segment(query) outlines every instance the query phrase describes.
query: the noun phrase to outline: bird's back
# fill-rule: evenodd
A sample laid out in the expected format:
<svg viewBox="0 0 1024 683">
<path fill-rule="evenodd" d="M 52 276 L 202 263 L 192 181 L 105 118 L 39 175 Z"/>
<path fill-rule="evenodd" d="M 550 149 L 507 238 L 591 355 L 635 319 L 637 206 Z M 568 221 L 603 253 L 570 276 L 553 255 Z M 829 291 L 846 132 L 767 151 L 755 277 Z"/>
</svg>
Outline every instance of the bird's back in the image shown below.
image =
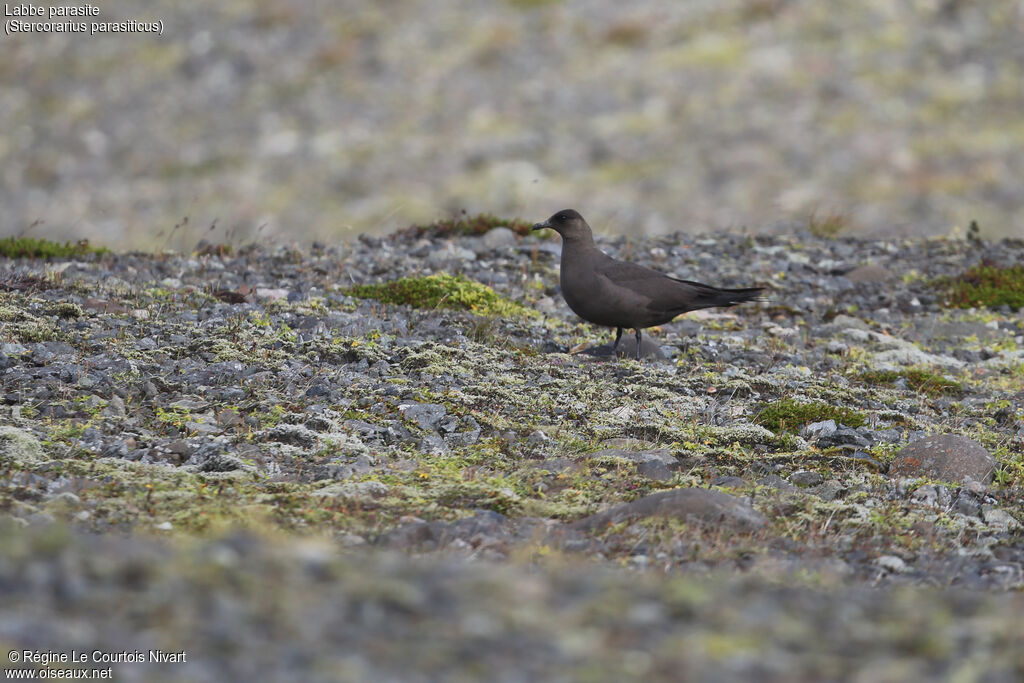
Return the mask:
<svg viewBox="0 0 1024 683">
<path fill-rule="evenodd" d="M 665 323 L 686 312 L 709 307 L 730 306 L 757 298 L 762 288 L 726 289 L 670 277 L 658 271 L 633 263 L 613 259 L 594 247 L 590 247 L 590 253 L 563 254 L 561 272 L 563 295 L 572 310 L 588 322 L 613 327 L 646 327 Z"/>
</svg>

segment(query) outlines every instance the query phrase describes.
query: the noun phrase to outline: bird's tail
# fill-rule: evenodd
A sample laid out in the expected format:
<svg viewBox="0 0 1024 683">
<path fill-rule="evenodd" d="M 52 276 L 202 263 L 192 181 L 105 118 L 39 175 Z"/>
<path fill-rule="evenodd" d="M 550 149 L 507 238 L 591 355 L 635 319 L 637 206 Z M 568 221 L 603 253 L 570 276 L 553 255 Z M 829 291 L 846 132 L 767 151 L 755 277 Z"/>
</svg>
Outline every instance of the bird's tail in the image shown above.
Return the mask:
<svg viewBox="0 0 1024 683">
<path fill-rule="evenodd" d="M 762 301 L 766 300 L 760 295 L 764 291 L 764 287 L 742 288 L 733 289 L 727 288 L 719 288 L 696 282 L 683 280 L 677 280 L 692 288 L 696 296 L 692 301 L 691 310 L 713 307 L 727 307 L 750 301 Z"/>
</svg>

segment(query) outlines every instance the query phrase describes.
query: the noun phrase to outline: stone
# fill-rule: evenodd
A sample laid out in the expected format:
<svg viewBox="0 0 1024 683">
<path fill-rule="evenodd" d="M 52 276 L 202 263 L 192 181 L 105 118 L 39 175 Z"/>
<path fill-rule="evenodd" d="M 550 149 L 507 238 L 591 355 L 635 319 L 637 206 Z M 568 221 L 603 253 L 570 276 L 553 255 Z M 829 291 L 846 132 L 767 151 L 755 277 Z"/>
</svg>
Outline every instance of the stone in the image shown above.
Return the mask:
<svg viewBox="0 0 1024 683">
<path fill-rule="evenodd" d="M 965 362 L 949 356 L 929 353 L 917 347 L 913 342 L 875 333 L 869 333 L 872 337 L 877 337 L 880 344 L 877 352 L 870 355 L 870 365 L 873 370 L 891 370 L 906 366 L 939 366 L 944 368 L 957 369 L 965 366 Z"/>
<path fill-rule="evenodd" d="M 226 408 L 217 413 L 217 419 L 222 428 L 232 428 L 241 426 L 243 423 L 243 419 L 236 410 Z"/>
<path fill-rule="evenodd" d="M 699 488 L 687 488 L 656 492 L 631 502 L 619 504 L 599 513 L 584 518 L 569 525 L 571 529 L 587 531 L 599 530 L 612 524 L 652 517 L 672 517 L 696 521 L 710 525 L 722 525 L 740 531 L 755 531 L 765 526 L 768 521 L 744 500 L 721 491 Z"/>
<path fill-rule="evenodd" d="M 841 446 L 851 446 L 859 448 L 864 448 L 870 446 L 870 441 L 856 430 L 847 426 L 838 424 L 832 419 L 809 424 L 804 430 L 805 437 L 812 441 L 818 448 L 831 448 Z"/>
<path fill-rule="evenodd" d="M 326 497 L 347 500 L 363 500 L 385 497 L 390 490 L 388 486 L 378 481 L 364 481 L 362 482 L 350 482 L 331 484 L 323 488 L 314 491 L 309 494 L 318 497 Z"/>
<path fill-rule="evenodd" d="M 659 461 L 654 460 L 637 463 L 637 473 L 652 480 L 663 482 L 671 480 L 674 475 L 667 465 Z"/>
<path fill-rule="evenodd" d="M 638 451 L 632 451 L 615 448 L 609 448 L 584 455 L 585 459 L 609 458 L 619 458 L 633 462 L 637 464 L 637 472 L 646 477 L 658 481 L 669 481 L 674 475 L 671 468 L 678 467 L 677 459 L 666 449 L 657 449 Z"/>
<path fill-rule="evenodd" d="M 518 238 L 515 232 L 507 227 L 499 226 L 490 230 L 480 238 L 480 245 L 487 250 L 503 250 L 507 248 L 512 247 L 516 244 Z"/>
<path fill-rule="evenodd" d="M 790 476 L 790 482 L 801 488 L 806 488 L 821 485 L 825 478 L 819 473 L 811 471 L 798 471 Z"/>
<path fill-rule="evenodd" d="M 1000 529 L 1015 529 L 1020 527 L 1020 523 L 1013 515 L 1006 511 L 993 506 L 985 505 L 982 508 L 981 515 L 984 522 L 990 526 L 996 527 Z"/>
<path fill-rule="evenodd" d="M 883 282 L 891 278 L 891 273 L 885 268 L 881 266 L 873 264 L 870 264 L 857 267 L 845 274 L 845 277 L 852 282 L 858 284 L 862 283 Z"/>
<path fill-rule="evenodd" d="M 963 482 L 969 477 L 979 482 L 987 483 L 991 482 L 996 465 L 996 460 L 986 449 L 976 442 L 966 437 L 950 434 L 943 434 L 926 437 L 912 442 L 899 451 L 890 466 L 889 475 L 893 477 L 929 477 L 951 482 Z"/>
<path fill-rule="evenodd" d="M 875 560 L 875 564 L 881 568 L 892 573 L 904 573 L 907 569 L 906 562 L 900 557 L 893 555 L 884 555 L 879 557 Z"/>
<path fill-rule="evenodd" d="M 946 509 L 950 507 L 952 499 L 949 489 L 947 487 L 939 485 L 922 485 L 915 490 L 910 496 L 910 500 L 917 504 L 935 508 Z"/>
<path fill-rule="evenodd" d="M 434 430 L 443 417 L 447 414 L 444 405 L 434 404 L 405 404 L 399 406 L 399 410 L 405 420 L 413 423 L 423 430 Z"/>
<path fill-rule="evenodd" d="M 297 446 L 308 449 L 313 447 L 317 444 L 318 438 L 318 434 L 301 425 L 280 424 L 265 431 L 265 438 L 270 441 Z"/>
<path fill-rule="evenodd" d="M 126 413 L 125 401 L 115 394 L 111 398 L 100 414 L 106 417 L 125 417 Z"/>
</svg>

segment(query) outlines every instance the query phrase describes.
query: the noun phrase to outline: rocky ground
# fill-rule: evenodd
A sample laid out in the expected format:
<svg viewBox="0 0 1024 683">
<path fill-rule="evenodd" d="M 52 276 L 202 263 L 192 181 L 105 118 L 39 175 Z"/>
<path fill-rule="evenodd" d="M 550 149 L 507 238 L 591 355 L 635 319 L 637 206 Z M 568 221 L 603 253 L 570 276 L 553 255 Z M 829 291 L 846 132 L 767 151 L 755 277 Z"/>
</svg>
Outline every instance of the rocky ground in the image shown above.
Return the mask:
<svg viewBox="0 0 1024 683">
<path fill-rule="evenodd" d="M 767 302 L 689 315 L 652 332 L 642 361 L 609 356 L 610 332 L 579 323 L 557 295 L 557 242 L 496 228 L 479 237 L 414 231 L 337 246 L 242 248 L 205 244 L 191 254 L 112 253 L 49 261 L 0 261 L 0 504 L 2 526 L 0 642 L 12 649 L 186 650 L 186 664 L 115 664 L 116 680 L 679 680 L 1019 680 L 1024 674 L 1022 488 L 1024 481 L 1024 323 L 1010 307 L 952 309 L 943 280 L 979 263 L 1007 267 L 1024 261 L 1024 241 L 829 239 L 798 231 L 787 237 L 741 235 L 601 240 L 604 250 L 679 276 L 725 286 L 766 285 Z"/>
</svg>

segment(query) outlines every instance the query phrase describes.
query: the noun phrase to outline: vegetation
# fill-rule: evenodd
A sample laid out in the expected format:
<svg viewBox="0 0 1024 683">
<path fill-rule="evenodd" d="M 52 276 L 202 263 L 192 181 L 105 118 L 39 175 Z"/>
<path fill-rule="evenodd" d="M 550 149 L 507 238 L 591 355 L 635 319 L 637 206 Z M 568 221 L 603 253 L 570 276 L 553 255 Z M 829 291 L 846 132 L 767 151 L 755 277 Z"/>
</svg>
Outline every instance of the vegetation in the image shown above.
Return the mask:
<svg viewBox="0 0 1024 683">
<path fill-rule="evenodd" d="M 459 275 L 440 273 L 429 276 L 404 278 L 384 283 L 357 285 L 346 290 L 349 295 L 359 298 L 375 299 L 381 302 L 430 309 L 441 307 L 472 312 L 482 315 L 536 317 L 538 313 L 502 297 L 489 287 Z"/>
<path fill-rule="evenodd" d="M 87 240 L 81 240 L 75 243 L 69 242 L 61 243 L 46 239 L 27 237 L 5 237 L 0 239 L 0 256 L 11 258 L 36 258 L 43 259 L 68 258 L 82 256 L 89 254 L 99 254 L 108 253 L 109 249 L 91 246 Z"/>
<path fill-rule="evenodd" d="M 838 212 L 832 212 L 819 216 L 816 212 L 812 212 L 807 219 L 807 229 L 814 235 L 821 238 L 831 238 L 835 237 L 844 229 L 848 226 L 849 222 L 847 216 Z"/>
<path fill-rule="evenodd" d="M 866 421 L 865 415 L 858 411 L 825 403 L 816 403 L 800 402 L 794 399 L 783 399 L 773 403 L 763 405 L 753 419 L 757 424 L 777 432 L 787 432 L 796 433 L 803 426 L 807 424 L 831 419 L 847 426 L 855 428 L 863 425 Z"/>
<path fill-rule="evenodd" d="M 870 384 L 884 384 L 891 385 L 902 379 L 906 381 L 907 386 L 915 391 L 932 396 L 945 394 L 952 395 L 959 395 L 963 390 L 962 384 L 931 371 L 919 368 L 905 368 L 907 369 L 885 371 L 873 370 L 860 373 L 859 378 L 863 381 Z"/>
<path fill-rule="evenodd" d="M 402 233 L 417 236 L 481 235 L 496 227 L 506 227 L 521 235 L 527 235 L 533 224 L 518 218 L 508 219 L 499 217 L 492 214 L 482 213 L 471 216 L 464 211 L 455 218 L 440 219 L 425 226 L 411 226 Z"/>
<path fill-rule="evenodd" d="M 1024 309 L 1024 266 L 1001 267 L 993 265 L 980 264 L 971 268 L 956 278 L 943 278 L 936 282 L 936 286 L 947 290 L 950 304 L 962 308 L 982 307 L 997 308 L 1006 305 L 1015 310 Z"/>
</svg>

